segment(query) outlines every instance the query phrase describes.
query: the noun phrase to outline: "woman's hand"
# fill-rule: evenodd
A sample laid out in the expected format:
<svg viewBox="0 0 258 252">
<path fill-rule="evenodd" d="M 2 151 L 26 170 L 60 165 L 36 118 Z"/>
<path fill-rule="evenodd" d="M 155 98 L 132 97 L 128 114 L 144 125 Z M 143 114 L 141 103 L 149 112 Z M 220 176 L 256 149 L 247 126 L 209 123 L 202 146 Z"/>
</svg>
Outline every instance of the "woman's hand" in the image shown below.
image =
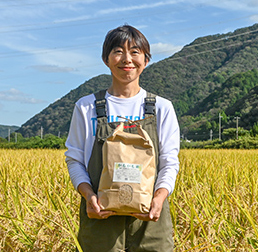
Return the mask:
<svg viewBox="0 0 258 252">
<path fill-rule="evenodd" d="M 163 188 L 161 188 L 156 191 L 155 191 L 153 199 L 152 199 L 150 211 L 148 214 L 136 213 L 132 213 L 131 216 L 133 216 L 141 220 L 146 221 L 152 221 L 157 222 L 160 216 L 162 210 L 163 204 L 168 195 L 168 193 L 167 189 Z"/>
<path fill-rule="evenodd" d="M 91 187 L 88 183 L 82 183 L 78 186 L 78 190 L 81 194 L 86 200 L 86 211 L 89 218 L 96 219 L 105 219 L 111 216 L 116 214 L 116 213 L 112 211 L 108 211 L 102 210 L 101 209 L 100 205 L 98 204 L 98 200 L 97 196 L 93 191 Z"/>
</svg>

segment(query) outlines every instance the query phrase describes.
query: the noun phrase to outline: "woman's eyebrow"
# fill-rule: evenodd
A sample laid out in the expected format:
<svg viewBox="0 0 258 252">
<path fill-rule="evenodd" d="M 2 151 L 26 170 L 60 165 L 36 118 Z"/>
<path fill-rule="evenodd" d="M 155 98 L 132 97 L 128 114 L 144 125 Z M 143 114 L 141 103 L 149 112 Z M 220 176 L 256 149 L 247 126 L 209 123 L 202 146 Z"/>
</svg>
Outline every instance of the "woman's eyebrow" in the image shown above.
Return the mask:
<svg viewBox="0 0 258 252">
<path fill-rule="evenodd" d="M 130 49 L 136 49 L 140 50 L 139 46 L 135 45 L 132 46 L 128 49 L 132 50 Z M 112 49 L 120 48 L 124 49 L 125 47 L 122 45 L 118 45 L 116 46 Z"/>
<path fill-rule="evenodd" d="M 113 49 L 122 48 L 123 49 L 125 48 L 121 45 L 116 45 L 118 46 L 114 46 Z"/>
<path fill-rule="evenodd" d="M 136 49 L 140 50 L 140 48 L 136 45 L 133 46 L 129 48 L 132 49 Z"/>
</svg>

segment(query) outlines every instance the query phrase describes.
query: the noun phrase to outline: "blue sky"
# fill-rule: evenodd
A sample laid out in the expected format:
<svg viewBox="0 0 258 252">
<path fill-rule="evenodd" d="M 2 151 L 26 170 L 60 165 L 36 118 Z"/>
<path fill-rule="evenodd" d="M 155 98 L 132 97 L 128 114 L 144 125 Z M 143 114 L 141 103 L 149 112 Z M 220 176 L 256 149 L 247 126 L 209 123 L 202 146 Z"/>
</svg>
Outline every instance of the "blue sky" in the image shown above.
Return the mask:
<svg viewBox="0 0 258 252">
<path fill-rule="evenodd" d="M 125 23 L 132 25 L 141 30 L 150 42 L 152 57 L 150 64 L 170 56 L 195 39 L 203 36 L 229 32 L 239 28 L 250 26 L 258 22 L 258 0 L 167 0 L 161 1 L 141 0 L 119 1 L 109 0 L 42 0 L 0 0 L 0 125 L 21 125 L 52 103 L 94 76 L 105 73 L 109 75 L 109 70 L 103 63 L 101 59 L 101 46 L 107 31 Z"/>
</svg>

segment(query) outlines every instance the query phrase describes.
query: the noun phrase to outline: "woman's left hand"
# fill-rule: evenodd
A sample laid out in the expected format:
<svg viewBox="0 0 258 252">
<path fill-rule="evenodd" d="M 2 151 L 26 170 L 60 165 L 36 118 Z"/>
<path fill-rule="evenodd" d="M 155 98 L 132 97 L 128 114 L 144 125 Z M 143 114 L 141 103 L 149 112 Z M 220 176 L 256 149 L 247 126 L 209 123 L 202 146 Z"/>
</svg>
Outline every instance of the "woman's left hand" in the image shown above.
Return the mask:
<svg viewBox="0 0 258 252">
<path fill-rule="evenodd" d="M 155 190 L 154 196 L 152 200 L 151 205 L 150 212 L 145 214 L 141 213 L 132 213 L 131 216 L 133 216 L 141 220 L 146 221 L 152 221 L 157 222 L 160 216 L 162 210 L 163 204 L 168 195 L 168 193 L 167 189 L 163 188 L 161 188 L 156 191 Z"/>
</svg>

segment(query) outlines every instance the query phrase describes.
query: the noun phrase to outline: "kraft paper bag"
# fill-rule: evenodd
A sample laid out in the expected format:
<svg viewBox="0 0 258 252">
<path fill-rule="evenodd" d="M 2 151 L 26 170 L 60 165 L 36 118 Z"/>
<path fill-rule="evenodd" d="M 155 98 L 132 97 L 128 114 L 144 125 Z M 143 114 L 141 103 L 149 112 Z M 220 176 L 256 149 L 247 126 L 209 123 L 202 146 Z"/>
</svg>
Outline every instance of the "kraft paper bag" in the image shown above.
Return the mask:
<svg viewBox="0 0 258 252">
<path fill-rule="evenodd" d="M 121 123 L 110 137 L 108 137 L 103 146 L 103 168 L 100 180 L 98 192 L 98 197 L 100 205 L 103 207 L 103 210 L 111 210 L 117 212 L 118 215 L 128 215 L 131 213 L 148 213 L 150 209 L 150 205 L 152 200 L 156 170 L 155 157 L 155 152 L 153 144 L 147 132 L 142 129 L 141 125 L 132 125 L 137 127 L 138 134 L 135 134 L 124 132 L 124 123 Z"/>
</svg>

